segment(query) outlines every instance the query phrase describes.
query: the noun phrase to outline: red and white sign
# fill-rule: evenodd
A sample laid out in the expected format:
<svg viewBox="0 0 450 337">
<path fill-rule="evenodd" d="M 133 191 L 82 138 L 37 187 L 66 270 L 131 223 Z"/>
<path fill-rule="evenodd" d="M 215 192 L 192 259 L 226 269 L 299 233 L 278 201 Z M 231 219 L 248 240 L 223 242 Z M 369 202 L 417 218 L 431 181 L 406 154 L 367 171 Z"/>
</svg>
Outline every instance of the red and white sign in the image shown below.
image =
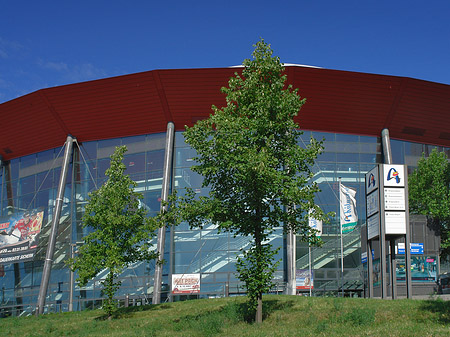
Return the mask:
<svg viewBox="0 0 450 337">
<path fill-rule="evenodd" d="M 172 294 L 196 294 L 200 292 L 200 274 L 172 274 Z"/>
</svg>

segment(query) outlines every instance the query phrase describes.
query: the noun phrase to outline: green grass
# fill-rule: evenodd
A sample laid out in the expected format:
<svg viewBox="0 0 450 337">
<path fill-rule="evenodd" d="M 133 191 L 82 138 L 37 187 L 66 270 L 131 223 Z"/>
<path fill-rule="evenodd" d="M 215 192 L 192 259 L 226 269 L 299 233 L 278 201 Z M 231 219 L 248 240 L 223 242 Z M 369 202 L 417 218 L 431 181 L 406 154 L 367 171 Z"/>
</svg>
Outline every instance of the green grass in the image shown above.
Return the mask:
<svg viewBox="0 0 450 337">
<path fill-rule="evenodd" d="M 43 315 L 39 317 L 28 317 L 0 319 L 0 336 L 190 336 L 412 336 L 450 336 L 450 303 L 439 300 L 390 300 L 346 298 L 315 298 L 288 296 L 264 296 L 263 302 L 264 312 L 264 321 L 260 325 L 249 323 L 244 297 L 186 301 L 149 306 L 122 308 L 117 312 L 112 320 L 108 321 L 101 310 Z"/>
</svg>

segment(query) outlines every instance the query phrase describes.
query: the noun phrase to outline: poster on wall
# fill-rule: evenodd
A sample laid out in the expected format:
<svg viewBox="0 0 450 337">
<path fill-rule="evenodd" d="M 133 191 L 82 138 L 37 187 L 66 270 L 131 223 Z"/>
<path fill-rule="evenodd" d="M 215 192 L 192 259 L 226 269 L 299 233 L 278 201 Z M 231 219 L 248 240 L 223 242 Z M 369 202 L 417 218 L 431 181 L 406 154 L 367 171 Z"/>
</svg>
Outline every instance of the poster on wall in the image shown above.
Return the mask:
<svg viewBox="0 0 450 337">
<path fill-rule="evenodd" d="M 200 293 L 200 273 L 194 274 L 172 274 L 172 294 L 195 294 Z"/>
<path fill-rule="evenodd" d="M 16 213 L 7 217 L 0 218 L 0 264 L 7 264 L 28 261 L 33 259 L 36 251 L 42 226 L 44 211 L 41 209 L 17 213 Z"/>
<path fill-rule="evenodd" d="M 307 290 L 312 289 L 314 288 L 313 283 L 313 271 L 311 271 L 311 275 L 309 269 L 297 269 L 296 272 L 296 289 L 299 290 Z"/>
<path fill-rule="evenodd" d="M 411 256 L 411 276 L 412 282 L 433 282 L 437 281 L 437 256 L 426 256 L 422 255 L 418 256 Z M 405 282 L 406 276 L 406 267 L 405 260 L 404 256 L 397 257 L 397 262 L 396 273 L 397 281 L 401 282 Z"/>
</svg>

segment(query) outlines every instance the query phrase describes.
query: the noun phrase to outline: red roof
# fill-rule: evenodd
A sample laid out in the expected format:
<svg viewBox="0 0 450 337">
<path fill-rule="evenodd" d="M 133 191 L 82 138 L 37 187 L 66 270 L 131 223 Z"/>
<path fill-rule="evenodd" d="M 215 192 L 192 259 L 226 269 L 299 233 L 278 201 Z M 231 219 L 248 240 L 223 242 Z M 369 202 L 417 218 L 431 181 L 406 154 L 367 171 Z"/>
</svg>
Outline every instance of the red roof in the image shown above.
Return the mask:
<svg viewBox="0 0 450 337">
<path fill-rule="evenodd" d="M 211 112 L 211 105 L 225 106 L 225 98 L 220 89 L 239 68 L 214 68 L 213 69 L 157 70 L 51 88 L 43 89 L 10 101 L 0 104 L 1 127 L 0 138 L 0 154 L 6 160 L 61 146 L 69 133 L 80 142 L 160 132 L 165 132 L 167 122 L 173 121 L 177 130 L 184 130 L 184 125 L 192 125 L 196 120 L 207 117 Z M 401 77 L 292 66 L 286 67 L 289 81 L 307 101 L 297 119 L 302 129 L 320 131 L 379 136 L 383 128 L 389 128 L 391 138 L 450 147 L 450 86 L 442 84 Z"/>
</svg>

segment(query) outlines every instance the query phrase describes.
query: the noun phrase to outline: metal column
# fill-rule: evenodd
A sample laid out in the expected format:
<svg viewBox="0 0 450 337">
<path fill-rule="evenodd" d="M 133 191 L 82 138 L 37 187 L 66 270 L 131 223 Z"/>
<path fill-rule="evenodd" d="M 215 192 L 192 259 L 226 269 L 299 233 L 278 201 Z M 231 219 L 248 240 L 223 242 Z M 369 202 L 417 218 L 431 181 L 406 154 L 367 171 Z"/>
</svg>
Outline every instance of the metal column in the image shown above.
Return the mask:
<svg viewBox="0 0 450 337">
<path fill-rule="evenodd" d="M 166 140 L 165 151 L 164 166 L 162 186 L 161 197 L 161 201 L 167 202 L 169 193 L 173 157 L 174 137 L 174 124 L 170 121 L 167 125 Z M 162 271 L 163 267 L 162 265 L 164 254 L 165 234 L 166 228 L 165 226 L 158 229 L 157 242 L 157 251 L 159 252 L 159 256 L 156 262 L 152 303 L 155 304 L 159 304 L 161 295 Z M 161 211 L 167 211 L 167 206 L 161 204 Z"/>
<path fill-rule="evenodd" d="M 293 230 L 291 228 L 288 233 L 286 238 L 287 262 L 287 284 L 286 295 L 296 295 L 296 237 Z"/>
<path fill-rule="evenodd" d="M 374 297 L 373 280 L 373 266 L 372 247 L 372 240 L 368 240 L 367 245 L 367 249 L 368 269 L 368 284 L 369 298 L 373 298 Z"/>
<path fill-rule="evenodd" d="M 397 288 L 396 275 L 396 268 L 395 245 L 395 238 L 389 238 L 390 255 L 389 264 L 390 275 L 391 293 L 392 299 L 397 299 L 397 291 L 396 286 Z M 385 164 L 392 164 L 392 154 L 391 150 L 389 133 L 388 129 L 383 129 L 381 134 L 382 136 L 382 142 L 384 161 Z"/>
<path fill-rule="evenodd" d="M 65 152 L 59 182 L 57 196 L 55 202 L 55 209 L 51 227 L 44 266 L 40 288 L 36 313 L 38 315 L 43 313 L 44 311 L 45 302 L 49 280 L 51 272 L 56 241 L 61 211 L 62 210 L 64 193 L 66 182 L 68 168 L 74 140 L 71 135 L 68 135 L 65 145 Z"/>
<path fill-rule="evenodd" d="M 405 172 L 405 182 L 406 196 L 405 200 L 406 224 L 405 247 L 405 256 L 406 278 L 406 282 L 407 298 L 410 299 L 412 298 L 412 280 L 411 271 L 410 236 L 409 212 L 409 200 L 408 196 L 409 196 L 407 167 L 406 164 L 404 168 Z"/>
</svg>

